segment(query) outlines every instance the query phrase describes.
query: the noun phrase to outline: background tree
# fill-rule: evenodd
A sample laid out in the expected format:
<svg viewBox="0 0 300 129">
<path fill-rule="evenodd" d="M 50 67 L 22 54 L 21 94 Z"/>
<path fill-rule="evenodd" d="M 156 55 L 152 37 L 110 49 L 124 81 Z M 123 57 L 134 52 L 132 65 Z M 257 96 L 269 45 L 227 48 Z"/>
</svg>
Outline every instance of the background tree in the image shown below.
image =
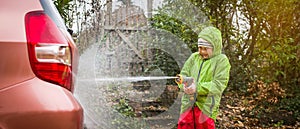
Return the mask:
<svg viewBox="0 0 300 129">
<path fill-rule="evenodd" d="M 68 27 L 72 27 L 72 25 L 74 18 L 72 14 L 74 12 L 72 11 L 74 8 L 74 4 L 72 4 L 70 3 L 74 1 L 72 0 L 53 0 L 54 3 L 58 10 L 58 11 L 61 15 L 65 22 Z"/>
</svg>

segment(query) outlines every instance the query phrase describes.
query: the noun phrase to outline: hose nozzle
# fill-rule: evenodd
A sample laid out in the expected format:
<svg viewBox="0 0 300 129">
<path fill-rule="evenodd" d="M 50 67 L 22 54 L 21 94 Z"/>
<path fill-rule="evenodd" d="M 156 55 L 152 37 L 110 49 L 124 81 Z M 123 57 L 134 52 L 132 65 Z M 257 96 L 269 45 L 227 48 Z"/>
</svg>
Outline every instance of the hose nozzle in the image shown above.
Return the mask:
<svg viewBox="0 0 300 129">
<path fill-rule="evenodd" d="M 180 84 L 185 84 L 183 85 L 188 86 L 192 84 L 194 80 L 192 77 L 186 77 L 182 75 L 178 74 L 175 76 L 178 78 L 175 78 L 175 82 L 179 85 Z"/>
</svg>

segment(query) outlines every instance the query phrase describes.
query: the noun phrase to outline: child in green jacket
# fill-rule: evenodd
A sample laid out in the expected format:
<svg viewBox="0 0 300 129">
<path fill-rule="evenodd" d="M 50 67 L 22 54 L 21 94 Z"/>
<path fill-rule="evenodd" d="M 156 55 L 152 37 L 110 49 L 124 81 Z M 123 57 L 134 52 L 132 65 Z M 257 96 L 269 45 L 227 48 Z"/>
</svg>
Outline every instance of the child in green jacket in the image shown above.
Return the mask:
<svg viewBox="0 0 300 129">
<path fill-rule="evenodd" d="M 194 82 L 189 86 L 179 85 L 179 87 L 184 93 L 181 102 L 181 114 L 178 123 L 178 129 L 214 129 L 215 125 L 214 121 L 215 121 L 218 113 L 221 97 L 224 90 L 227 86 L 229 78 L 229 74 L 231 66 L 228 59 L 226 55 L 222 54 L 222 41 L 221 32 L 217 28 L 213 27 L 207 27 L 200 32 L 198 36 L 198 52 L 193 53 L 188 59 L 185 63 L 180 73 L 183 76 L 190 77 L 194 77 Z M 193 100 L 189 100 L 191 95 L 197 96 Z"/>
</svg>

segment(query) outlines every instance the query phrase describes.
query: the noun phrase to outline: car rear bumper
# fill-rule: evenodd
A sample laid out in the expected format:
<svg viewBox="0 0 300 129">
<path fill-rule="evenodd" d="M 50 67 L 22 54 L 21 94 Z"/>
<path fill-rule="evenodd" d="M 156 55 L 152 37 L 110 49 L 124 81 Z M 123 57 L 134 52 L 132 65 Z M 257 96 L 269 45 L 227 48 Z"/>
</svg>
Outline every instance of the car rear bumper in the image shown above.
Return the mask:
<svg viewBox="0 0 300 129">
<path fill-rule="evenodd" d="M 0 129 L 65 129 L 83 129 L 83 110 L 81 106 L 74 97 L 72 93 L 64 88 L 50 83 L 45 82 L 37 78 L 33 78 L 19 84 L 0 90 Z"/>
</svg>

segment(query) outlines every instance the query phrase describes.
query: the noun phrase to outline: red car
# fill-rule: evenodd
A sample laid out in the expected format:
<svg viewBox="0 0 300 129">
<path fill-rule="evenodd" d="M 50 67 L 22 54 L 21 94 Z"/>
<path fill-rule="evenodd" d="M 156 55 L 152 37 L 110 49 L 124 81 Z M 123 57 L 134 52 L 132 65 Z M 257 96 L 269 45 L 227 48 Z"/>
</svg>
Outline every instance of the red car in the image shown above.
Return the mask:
<svg viewBox="0 0 300 129">
<path fill-rule="evenodd" d="M 61 17 L 53 4 L 52 0 L 1 0 L 0 3 L 0 91 L 0 129 L 83 129 L 83 109 L 73 95 L 73 87 L 78 65 L 78 58 L 77 49 L 72 38 L 68 32 Z"/>
</svg>

